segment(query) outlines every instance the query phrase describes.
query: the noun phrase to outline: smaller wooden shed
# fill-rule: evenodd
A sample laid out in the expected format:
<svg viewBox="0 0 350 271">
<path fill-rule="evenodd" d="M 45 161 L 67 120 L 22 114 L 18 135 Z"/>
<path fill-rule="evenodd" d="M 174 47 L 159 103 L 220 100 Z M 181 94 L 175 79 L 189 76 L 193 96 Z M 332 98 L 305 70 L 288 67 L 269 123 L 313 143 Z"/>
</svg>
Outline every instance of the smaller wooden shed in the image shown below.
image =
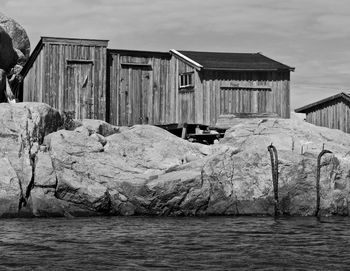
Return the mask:
<svg viewBox="0 0 350 271">
<path fill-rule="evenodd" d="M 88 118 L 106 119 L 106 58 L 108 41 L 106 40 L 42 37 L 32 53 L 30 58 L 21 72 L 23 77 L 23 101 L 34 102 L 44 102 L 54 107 L 63 112 L 72 112 L 77 119 Z"/>
<path fill-rule="evenodd" d="M 306 113 L 306 121 L 313 124 L 334 129 L 338 129 L 350 134 L 350 94 L 342 92 L 335 95 L 318 101 L 294 110 L 297 113 Z"/>
<path fill-rule="evenodd" d="M 133 50 L 108 49 L 107 53 L 108 57 L 107 74 L 107 91 L 109 98 L 107 102 L 108 120 L 111 124 L 118 125 L 151 124 L 160 124 L 169 123 L 169 115 L 171 115 L 170 107 L 172 106 L 169 100 L 169 68 L 170 54 L 166 52 L 143 51 Z"/>
</svg>

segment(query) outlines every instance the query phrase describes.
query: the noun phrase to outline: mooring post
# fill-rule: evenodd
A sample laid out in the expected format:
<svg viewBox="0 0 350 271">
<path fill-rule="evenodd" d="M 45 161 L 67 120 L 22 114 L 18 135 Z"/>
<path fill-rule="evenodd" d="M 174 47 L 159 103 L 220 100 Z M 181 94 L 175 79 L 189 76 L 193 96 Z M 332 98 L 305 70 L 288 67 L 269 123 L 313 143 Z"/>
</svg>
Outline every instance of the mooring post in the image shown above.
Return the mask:
<svg viewBox="0 0 350 271">
<path fill-rule="evenodd" d="M 278 158 L 277 149 L 272 144 L 268 146 L 268 150 L 270 154 L 271 161 L 272 177 L 273 181 L 274 199 L 274 209 L 275 216 L 278 216 L 279 212 L 279 208 L 278 189 Z"/>
<path fill-rule="evenodd" d="M 322 166 L 321 165 L 321 159 L 324 154 L 328 153 L 332 153 L 331 151 L 327 150 L 324 149 L 324 146 L 323 149 L 319 154 L 317 159 L 316 184 L 316 209 L 315 216 L 317 216 L 319 215 L 320 205 L 320 171 Z"/>
</svg>

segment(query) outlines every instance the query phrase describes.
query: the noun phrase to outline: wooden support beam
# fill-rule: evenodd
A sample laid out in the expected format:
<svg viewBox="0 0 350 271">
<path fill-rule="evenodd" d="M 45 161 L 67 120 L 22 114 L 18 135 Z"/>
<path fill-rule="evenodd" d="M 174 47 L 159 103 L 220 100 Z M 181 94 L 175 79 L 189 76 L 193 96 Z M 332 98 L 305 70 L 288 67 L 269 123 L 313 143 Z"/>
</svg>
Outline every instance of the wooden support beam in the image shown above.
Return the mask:
<svg viewBox="0 0 350 271">
<path fill-rule="evenodd" d="M 183 125 L 181 138 L 186 139 L 187 135 L 187 123 L 184 123 Z"/>
</svg>

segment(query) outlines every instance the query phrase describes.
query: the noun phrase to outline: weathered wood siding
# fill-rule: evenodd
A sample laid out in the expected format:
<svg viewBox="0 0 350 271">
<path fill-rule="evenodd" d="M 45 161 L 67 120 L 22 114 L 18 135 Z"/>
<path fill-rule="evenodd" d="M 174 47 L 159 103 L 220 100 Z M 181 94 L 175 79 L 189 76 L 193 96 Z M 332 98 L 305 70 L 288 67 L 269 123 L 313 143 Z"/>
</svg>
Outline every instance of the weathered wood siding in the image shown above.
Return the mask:
<svg viewBox="0 0 350 271">
<path fill-rule="evenodd" d="M 323 104 L 315 108 L 311 111 L 306 113 L 306 121 L 313 124 L 334 129 L 338 129 L 347 133 L 350 133 L 350 104 L 342 99 L 338 99 Z"/>
<path fill-rule="evenodd" d="M 35 60 L 27 66 L 24 82 L 23 101 L 34 101 L 47 103 L 61 111 L 74 111 L 77 118 L 96 118 L 105 120 L 115 125 L 154 124 L 188 123 L 214 126 L 219 116 L 238 113 L 274 113 L 283 118 L 290 118 L 290 96 L 289 89 L 290 71 L 226 71 L 200 70 L 198 64 L 169 53 L 123 50 L 107 50 L 107 41 L 53 38 L 42 38 L 41 42 L 34 51 L 36 55 Z M 179 80 L 180 74 L 192 72 L 192 87 L 180 88 Z"/>
<path fill-rule="evenodd" d="M 177 58 L 167 53 L 158 53 L 137 51 L 119 50 L 108 50 L 108 71 L 110 100 L 109 107 L 110 122 L 115 125 L 130 125 L 142 123 L 154 124 L 189 123 L 200 123 L 197 117 L 198 113 L 196 107 L 203 108 L 201 104 L 196 105 L 196 100 L 201 99 L 201 83 L 198 73 L 192 66 Z M 179 89 L 179 75 L 187 72 L 194 72 L 194 88 Z"/>
<path fill-rule="evenodd" d="M 109 89 L 110 96 L 109 109 L 110 123 L 117 125 L 154 124 L 166 124 L 174 122 L 175 118 L 174 104 L 174 96 L 170 89 L 170 68 L 169 61 L 170 55 L 166 53 L 130 51 L 126 50 L 108 50 L 108 67 Z"/>
<path fill-rule="evenodd" d="M 221 87 L 220 92 L 220 114 L 249 113 L 269 113 L 268 104 L 268 100 L 271 95 L 271 89 L 257 88 L 230 87 L 229 87 Z"/>
<path fill-rule="evenodd" d="M 196 101 L 196 111 L 197 120 L 204 124 L 211 125 L 215 125 L 219 115 L 225 114 L 244 113 L 275 113 L 282 118 L 290 118 L 290 90 L 289 85 L 290 75 L 290 71 L 279 72 L 273 71 L 203 71 L 201 83 L 201 93 Z M 198 106 L 202 104 L 202 109 Z"/>
<path fill-rule="evenodd" d="M 276 114 L 283 118 L 290 118 L 290 71 L 219 71 L 203 70 L 199 71 L 185 61 L 173 55 L 170 64 L 170 70 L 175 72 L 171 86 L 172 90 L 172 95 L 175 95 L 176 117 L 175 122 L 182 123 L 196 123 L 214 126 L 219 116 L 222 115 L 238 113 L 267 113 Z M 194 87 L 191 89 L 179 89 L 179 75 L 185 72 L 194 72 Z"/>
<path fill-rule="evenodd" d="M 176 64 L 176 74 L 175 79 L 179 85 L 179 76 L 184 73 L 189 73 L 193 72 L 193 88 L 186 88 L 180 89 L 179 86 L 177 90 L 178 94 L 178 112 L 177 117 L 178 115 L 177 121 L 180 123 L 196 123 L 197 119 L 196 118 L 196 96 L 198 96 L 198 91 L 196 91 L 197 84 L 195 79 L 196 77 L 196 72 L 194 68 L 188 64 L 178 59 L 174 60 L 179 63 Z"/>
<path fill-rule="evenodd" d="M 42 49 L 43 44 L 39 50 L 38 55 L 35 61 L 24 78 L 23 83 L 23 101 L 27 101 L 32 102 L 32 101 L 41 102 L 43 101 L 42 97 L 44 92 L 43 88 L 45 75 L 44 66 L 44 50 L 42 50 Z"/>
<path fill-rule="evenodd" d="M 42 44 L 37 57 L 27 73 L 24 80 L 24 87 L 23 100 L 33 102 L 44 102 L 56 108 L 61 111 L 74 111 L 77 118 L 94 118 L 106 120 L 106 53 L 107 41 L 83 40 L 51 38 L 42 38 Z"/>
</svg>

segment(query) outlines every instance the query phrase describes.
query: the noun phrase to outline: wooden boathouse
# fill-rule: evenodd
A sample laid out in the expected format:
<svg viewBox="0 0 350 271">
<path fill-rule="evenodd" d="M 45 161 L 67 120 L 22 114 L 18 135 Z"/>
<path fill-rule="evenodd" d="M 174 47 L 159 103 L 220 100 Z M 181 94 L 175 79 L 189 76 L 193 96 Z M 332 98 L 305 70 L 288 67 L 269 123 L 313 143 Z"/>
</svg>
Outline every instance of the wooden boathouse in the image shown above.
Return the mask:
<svg viewBox="0 0 350 271">
<path fill-rule="evenodd" d="M 345 93 L 341 92 L 341 93 L 335 95 L 318 101 L 294 110 L 297 113 L 306 113 L 306 121 L 313 124 L 334 129 L 338 129 L 347 133 L 350 133 L 350 94 Z"/>
<path fill-rule="evenodd" d="M 220 116 L 230 115 L 235 117 L 268 116 L 286 118 L 290 118 L 290 72 L 295 69 L 257 53 L 224 53 L 169 50 L 169 52 L 159 52 L 113 49 L 108 49 L 108 40 L 74 39 L 42 37 L 23 70 L 23 101 L 35 101 L 47 103 L 61 111 L 73 111 L 76 118 L 95 118 L 105 120 L 115 125 L 151 124 L 155 125 L 182 124 L 200 124 L 214 127 Z"/>
<path fill-rule="evenodd" d="M 239 117 L 243 117 L 251 115 L 259 116 L 261 114 L 286 118 L 290 118 L 290 72 L 295 69 L 271 59 L 259 53 L 227 53 L 207 52 L 179 51 L 171 50 L 175 67 L 182 67 L 178 71 L 179 80 L 174 84 L 178 83 L 175 88 L 179 90 L 179 108 L 180 112 L 179 117 L 179 122 L 197 123 L 201 123 L 214 126 L 220 115 L 228 115 L 233 114 Z M 182 85 L 181 81 L 183 77 L 188 77 L 192 77 L 190 85 Z"/>
<path fill-rule="evenodd" d="M 107 97 L 106 88 L 107 48 L 108 40 L 79 39 L 42 37 L 32 53 L 28 61 L 22 71 L 23 81 L 23 101 L 44 102 L 56 108 L 61 111 L 74 112 L 75 118 L 92 118 L 106 120 L 106 101 Z"/>
</svg>

